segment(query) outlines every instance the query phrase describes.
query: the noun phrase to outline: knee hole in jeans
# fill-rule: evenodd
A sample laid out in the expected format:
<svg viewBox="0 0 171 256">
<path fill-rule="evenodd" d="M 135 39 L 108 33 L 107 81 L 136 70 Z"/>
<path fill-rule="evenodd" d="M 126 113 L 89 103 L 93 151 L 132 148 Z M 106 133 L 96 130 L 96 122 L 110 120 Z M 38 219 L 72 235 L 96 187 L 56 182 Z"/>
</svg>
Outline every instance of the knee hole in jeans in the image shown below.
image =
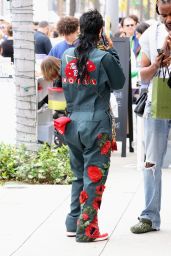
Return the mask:
<svg viewBox="0 0 171 256">
<path fill-rule="evenodd" d="M 145 164 L 145 168 L 150 168 L 154 166 L 155 164 L 154 163 L 146 162 Z"/>
</svg>

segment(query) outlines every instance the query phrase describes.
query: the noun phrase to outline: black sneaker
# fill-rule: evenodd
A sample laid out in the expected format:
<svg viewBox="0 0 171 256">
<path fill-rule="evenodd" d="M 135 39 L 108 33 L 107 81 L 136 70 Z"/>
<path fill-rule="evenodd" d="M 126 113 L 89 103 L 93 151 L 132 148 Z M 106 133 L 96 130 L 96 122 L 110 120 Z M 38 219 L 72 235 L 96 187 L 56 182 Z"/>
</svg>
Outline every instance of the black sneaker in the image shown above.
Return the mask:
<svg viewBox="0 0 171 256">
<path fill-rule="evenodd" d="M 149 232 L 153 231 L 157 231 L 157 230 L 152 228 L 152 224 L 151 220 L 147 219 L 141 219 L 138 221 L 140 222 L 130 228 L 131 232 L 135 234 L 140 234 Z"/>
</svg>

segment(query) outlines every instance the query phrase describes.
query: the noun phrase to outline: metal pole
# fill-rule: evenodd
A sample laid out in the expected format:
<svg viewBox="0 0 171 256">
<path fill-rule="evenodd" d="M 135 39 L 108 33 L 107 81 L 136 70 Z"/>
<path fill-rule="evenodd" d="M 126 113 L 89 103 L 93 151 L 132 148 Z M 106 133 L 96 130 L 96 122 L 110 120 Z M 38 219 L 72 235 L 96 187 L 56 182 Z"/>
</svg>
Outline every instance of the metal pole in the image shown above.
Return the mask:
<svg viewBox="0 0 171 256">
<path fill-rule="evenodd" d="M 106 0 L 106 6 L 105 15 L 105 19 L 109 17 L 111 24 L 111 30 L 113 36 L 117 31 L 118 29 L 118 23 L 119 19 L 118 15 L 119 9 L 119 5 L 118 0 Z"/>
</svg>

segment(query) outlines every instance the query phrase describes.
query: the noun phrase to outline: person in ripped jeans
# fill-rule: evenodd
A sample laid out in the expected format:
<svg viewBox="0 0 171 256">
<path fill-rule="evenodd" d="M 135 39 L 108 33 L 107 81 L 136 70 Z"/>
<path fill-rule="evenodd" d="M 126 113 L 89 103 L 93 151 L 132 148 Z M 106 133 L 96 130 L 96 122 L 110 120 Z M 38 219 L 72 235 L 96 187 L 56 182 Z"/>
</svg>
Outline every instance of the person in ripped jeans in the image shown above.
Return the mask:
<svg viewBox="0 0 171 256">
<path fill-rule="evenodd" d="M 161 170 L 167 147 L 168 137 L 169 131 L 171 127 L 171 120 L 165 119 L 156 119 L 152 118 L 151 111 L 152 89 L 152 80 L 158 72 L 162 63 L 163 68 L 167 66 L 169 69 L 171 59 L 170 55 L 171 45 L 171 0 L 158 0 L 156 3 L 156 12 L 160 17 L 162 22 L 150 26 L 143 34 L 140 41 L 142 54 L 141 65 L 141 78 L 144 83 L 149 84 L 149 90 L 144 115 L 144 130 L 145 152 L 146 159 L 143 169 L 144 181 L 145 203 L 145 207 L 138 218 L 139 222 L 135 225 L 131 227 L 131 233 L 139 234 L 154 231 L 158 231 L 160 228 L 161 188 Z"/>
</svg>

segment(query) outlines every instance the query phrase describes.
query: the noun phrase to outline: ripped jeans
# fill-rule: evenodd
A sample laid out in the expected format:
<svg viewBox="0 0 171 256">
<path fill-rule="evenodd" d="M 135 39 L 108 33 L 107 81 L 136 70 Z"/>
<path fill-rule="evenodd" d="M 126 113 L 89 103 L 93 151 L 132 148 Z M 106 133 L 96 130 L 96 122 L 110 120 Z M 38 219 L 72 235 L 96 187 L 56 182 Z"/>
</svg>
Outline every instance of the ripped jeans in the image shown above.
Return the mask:
<svg viewBox="0 0 171 256">
<path fill-rule="evenodd" d="M 160 219 L 161 197 L 161 176 L 162 174 L 161 170 L 165 154 L 166 154 L 168 138 L 169 130 L 171 127 L 171 120 L 159 119 L 152 119 L 150 112 L 147 108 L 151 106 L 146 106 L 146 113 L 144 117 L 144 134 L 145 148 L 146 160 L 145 167 L 147 162 L 151 165 L 143 168 L 144 181 L 145 203 L 145 208 L 142 212 L 139 218 L 140 219 L 146 218 L 152 220 L 152 228 L 159 230 L 160 228 Z"/>
</svg>

